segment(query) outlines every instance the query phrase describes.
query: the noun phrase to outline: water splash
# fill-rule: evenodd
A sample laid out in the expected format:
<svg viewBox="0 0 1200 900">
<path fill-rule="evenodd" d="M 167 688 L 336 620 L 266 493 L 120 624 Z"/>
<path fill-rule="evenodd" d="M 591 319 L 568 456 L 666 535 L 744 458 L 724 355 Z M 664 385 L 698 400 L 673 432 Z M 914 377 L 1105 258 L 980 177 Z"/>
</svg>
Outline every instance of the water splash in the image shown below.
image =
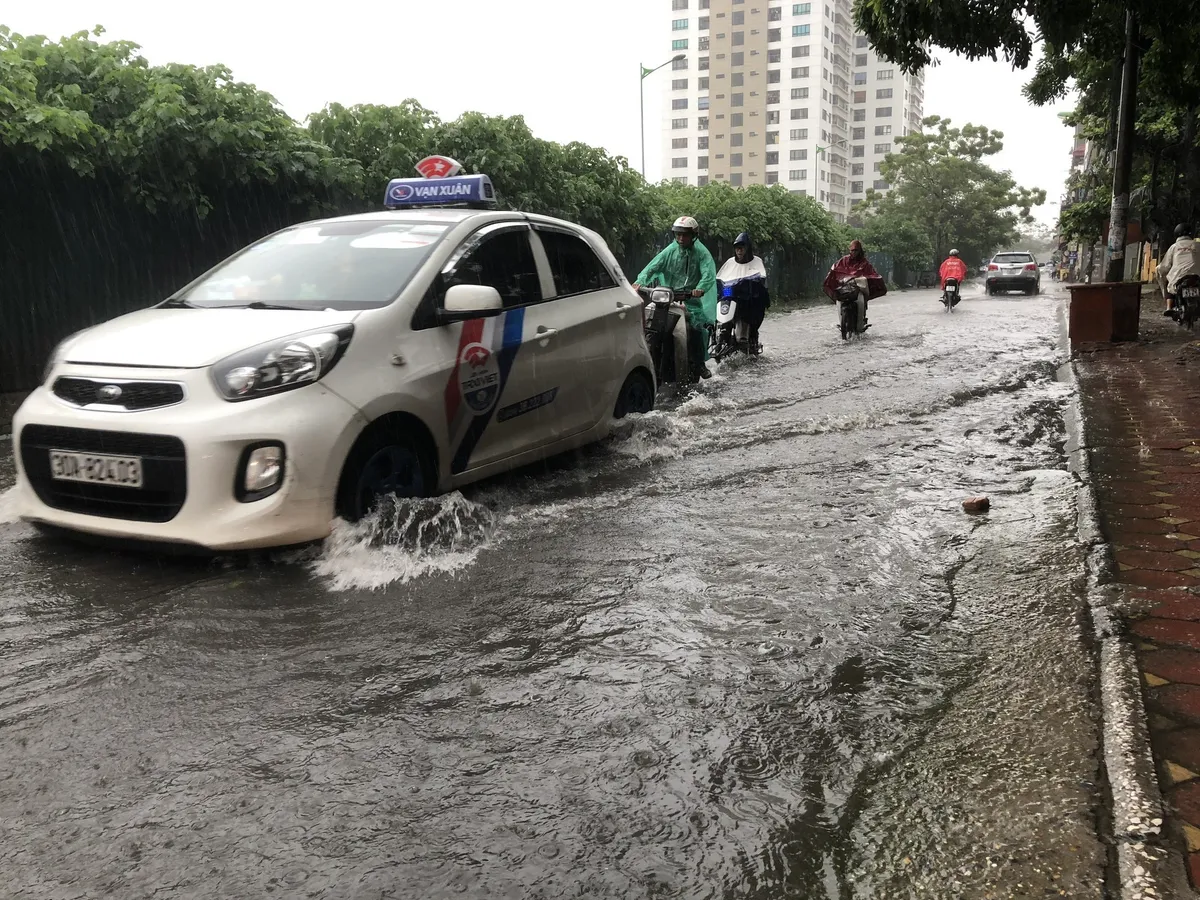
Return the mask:
<svg viewBox="0 0 1200 900">
<path fill-rule="evenodd" d="M 690 442 L 697 427 L 695 422 L 667 411 L 656 410 L 644 415 L 629 416 L 615 423 L 611 436 L 613 450 L 620 455 L 645 461 L 676 459 L 683 455 L 684 449 Z"/>
<path fill-rule="evenodd" d="M 358 523 L 337 522 L 320 555 L 312 564 L 314 573 L 328 579 L 332 590 L 380 589 L 397 582 L 402 583 L 430 574 L 459 572 L 473 563 L 480 550 L 487 546 L 495 533 L 496 517 L 491 511 L 456 492 L 442 497 L 421 500 L 390 498 L 382 502 L 377 510 Z"/>
</svg>

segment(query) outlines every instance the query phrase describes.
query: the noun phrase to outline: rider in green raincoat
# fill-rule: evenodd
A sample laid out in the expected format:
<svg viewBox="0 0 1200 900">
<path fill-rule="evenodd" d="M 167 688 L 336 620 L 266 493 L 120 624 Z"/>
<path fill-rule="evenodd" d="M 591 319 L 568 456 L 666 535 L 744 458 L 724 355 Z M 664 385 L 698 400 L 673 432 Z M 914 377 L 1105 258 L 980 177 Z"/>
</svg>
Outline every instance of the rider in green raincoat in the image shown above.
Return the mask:
<svg viewBox="0 0 1200 900">
<path fill-rule="evenodd" d="M 693 217 L 679 217 L 672 228 L 676 240 L 656 256 L 639 275 L 634 287 L 647 286 L 664 286 L 680 292 L 690 292 L 692 296 L 685 303 L 689 330 L 689 347 L 692 354 L 691 364 L 701 376 L 706 378 L 711 376 L 704 364 L 708 357 L 708 326 L 715 324 L 717 300 L 715 262 L 706 247 L 698 241 L 699 225 Z"/>
</svg>

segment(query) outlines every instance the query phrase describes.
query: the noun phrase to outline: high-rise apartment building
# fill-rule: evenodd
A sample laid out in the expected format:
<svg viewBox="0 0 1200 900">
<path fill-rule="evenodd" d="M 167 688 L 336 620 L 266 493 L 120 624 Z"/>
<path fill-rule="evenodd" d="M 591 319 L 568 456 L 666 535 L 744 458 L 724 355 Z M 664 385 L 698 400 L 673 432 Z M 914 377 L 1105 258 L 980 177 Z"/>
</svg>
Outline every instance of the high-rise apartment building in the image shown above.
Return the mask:
<svg viewBox="0 0 1200 900">
<path fill-rule="evenodd" d="M 841 222 L 870 188 L 886 191 L 879 164 L 892 149 L 895 137 L 920 129 L 923 105 L 924 74 L 909 77 L 873 53 L 865 37 L 854 33 L 850 0 L 815 0 L 799 3 L 770 0 L 670 0 L 671 52 L 684 55 L 672 63 L 664 111 L 663 144 L 664 177 L 694 185 L 722 179 L 734 185 L 783 184 L 791 191 L 815 197 Z"/>
</svg>

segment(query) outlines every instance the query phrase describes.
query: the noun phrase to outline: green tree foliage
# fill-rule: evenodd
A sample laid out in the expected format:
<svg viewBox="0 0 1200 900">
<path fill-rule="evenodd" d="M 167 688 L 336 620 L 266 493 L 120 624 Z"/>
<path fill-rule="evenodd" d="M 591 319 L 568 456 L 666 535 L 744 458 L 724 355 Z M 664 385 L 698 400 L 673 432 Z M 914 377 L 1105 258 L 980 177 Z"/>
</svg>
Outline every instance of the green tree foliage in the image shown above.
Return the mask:
<svg viewBox="0 0 1200 900">
<path fill-rule="evenodd" d="M 764 250 L 799 248 L 820 251 L 834 249 L 842 244 L 844 235 L 826 211 L 812 198 L 793 194 L 781 186 L 756 185 L 745 188 L 735 188 L 724 182 L 710 182 L 703 187 L 666 183 L 658 188 L 665 203 L 656 222 L 657 230 L 666 231 L 677 217 L 687 215 L 698 218 L 705 238 L 729 244 L 743 231 L 750 232 L 758 246 Z"/>
<path fill-rule="evenodd" d="M 54 42 L 42 36 L 23 37 L 0 26 L 0 167 L 62 166 L 84 177 L 106 176 L 117 179 L 137 202 L 153 209 L 161 205 L 186 205 L 202 216 L 211 208 L 212 197 L 233 185 L 265 182 L 286 184 L 295 202 L 315 202 L 347 178 L 346 164 L 309 136 L 281 110 L 270 95 L 235 80 L 225 66 L 149 65 L 132 42 L 99 42 L 101 27 Z"/>
<path fill-rule="evenodd" d="M 875 203 L 870 214 L 865 217 L 855 235 L 868 251 L 887 253 L 908 272 L 913 273 L 928 270 L 935 255 L 933 241 L 925 225 L 910 216 L 902 204 L 894 197 L 885 197 Z"/>
<path fill-rule="evenodd" d="M 871 190 L 859 211 L 869 224 L 871 216 L 884 216 L 886 221 L 910 221 L 932 244 L 931 265 L 939 262 L 955 246 L 969 264 L 977 264 L 989 253 L 1014 240 L 1019 226 L 1032 222 L 1031 208 L 1045 202 L 1045 190 L 1019 187 L 1008 173 L 992 169 L 984 160 L 1002 150 L 1002 133 L 978 125 L 952 126 L 948 119 L 932 116 L 924 119 L 925 132 L 896 138 L 897 152 L 886 157 L 881 167 L 883 177 L 895 186 L 886 198 Z"/>
</svg>

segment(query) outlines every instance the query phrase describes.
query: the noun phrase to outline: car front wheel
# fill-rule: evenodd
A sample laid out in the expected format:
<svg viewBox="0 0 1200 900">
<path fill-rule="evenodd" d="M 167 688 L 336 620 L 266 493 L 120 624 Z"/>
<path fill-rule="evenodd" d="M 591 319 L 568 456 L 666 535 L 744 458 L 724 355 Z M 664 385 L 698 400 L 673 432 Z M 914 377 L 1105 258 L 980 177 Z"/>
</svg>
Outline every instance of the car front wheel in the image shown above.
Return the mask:
<svg viewBox="0 0 1200 900">
<path fill-rule="evenodd" d="M 643 414 L 651 411 L 654 407 L 654 388 L 650 378 L 646 373 L 639 371 L 630 374 L 621 390 L 614 412 L 614 418 L 620 419 L 630 414 Z"/>
<path fill-rule="evenodd" d="M 339 487 L 337 513 L 349 521 L 358 521 L 374 510 L 382 498 L 391 495 L 398 497 L 427 497 L 434 491 L 433 472 L 426 449 L 397 423 L 385 423 L 363 438 L 355 447 L 347 461 Z"/>
</svg>

